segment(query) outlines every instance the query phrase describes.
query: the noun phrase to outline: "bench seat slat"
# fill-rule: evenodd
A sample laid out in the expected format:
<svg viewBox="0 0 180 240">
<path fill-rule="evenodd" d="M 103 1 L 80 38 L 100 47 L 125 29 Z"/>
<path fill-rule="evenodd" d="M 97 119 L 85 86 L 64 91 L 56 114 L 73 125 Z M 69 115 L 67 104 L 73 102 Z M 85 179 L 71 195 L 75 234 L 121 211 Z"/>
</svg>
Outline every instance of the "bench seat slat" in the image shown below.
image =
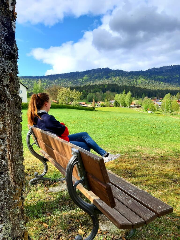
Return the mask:
<svg viewBox="0 0 180 240">
<path fill-rule="evenodd" d="M 154 197 L 148 193 L 138 188 L 132 184 L 127 182 L 121 178 L 114 174 L 109 171 L 108 171 L 110 182 L 118 188 L 133 198 L 152 211 L 156 213 L 158 216 L 162 216 L 173 211 L 173 208 L 160 200 Z"/>
<path fill-rule="evenodd" d="M 129 221 L 115 209 L 110 207 L 101 200 L 99 199 L 95 199 L 94 201 L 94 205 L 106 216 L 110 219 L 111 223 L 112 221 L 113 223 L 117 228 L 122 229 L 132 229 L 133 227 L 132 223 Z"/>
<path fill-rule="evenodd" d="M 154 220 L 157 216 L 157 214 L 156 214 L 144 206 L 134 199 L 129 196 L 119 189 L 112 185 L 111 186 L 113 193 L 113 195 L 118 201 L 122 203 L 134 212 L 143 219 L 144 219 L 145 222 L 148 223 Z"/>
<path fill-rule="evenodd" d="M 143 226 L 146 222 L 140 217 L 127 207 L 116 199 L 115 198 L 116 207 L 115 205 L 115 210 L 125 217 L 126 219 L 132 223 L 133 227 L 137 228 L 138 227 Z"/>
</svg>

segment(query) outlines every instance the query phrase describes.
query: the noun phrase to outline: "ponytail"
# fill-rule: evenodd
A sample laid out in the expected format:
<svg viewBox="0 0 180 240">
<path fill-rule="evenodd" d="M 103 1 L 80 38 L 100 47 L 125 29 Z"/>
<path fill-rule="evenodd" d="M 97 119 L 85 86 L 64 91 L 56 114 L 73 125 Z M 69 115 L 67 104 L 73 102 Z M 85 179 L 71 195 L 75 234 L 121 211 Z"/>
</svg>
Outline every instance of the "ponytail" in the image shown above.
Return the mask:
<svg viewBox="0 0 180 240">
<path fill-rule="evenodd" d="M 28 124 L 31 126 L 35 124 L 35 119 L 36 117 L 41 118 L 38 115 L 38 111 L 43 107 L 44 103 L 49 101 L 49 95 L 46 93 L 40 93 L 38 94 L 33 94 L 31 97 L 28 108 Z"/>
</svg>

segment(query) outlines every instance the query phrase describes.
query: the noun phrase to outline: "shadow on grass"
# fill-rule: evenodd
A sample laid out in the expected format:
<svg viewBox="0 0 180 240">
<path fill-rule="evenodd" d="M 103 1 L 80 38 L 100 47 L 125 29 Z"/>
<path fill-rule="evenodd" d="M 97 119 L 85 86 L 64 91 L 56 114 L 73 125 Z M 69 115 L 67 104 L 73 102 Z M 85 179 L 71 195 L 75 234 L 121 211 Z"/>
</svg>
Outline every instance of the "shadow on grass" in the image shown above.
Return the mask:
<svg viewBox="0 0 180 240">
<path fill-rule="evenodd" d="M 111 170 L 118 175 L 126 179 L 130 182 L 149 192 L 154 196 L 159 198 L 174 207 L 174 213 L 162 217 L 157 219 L 146 226 L 137 229 L 135 236 L 131 239 L 136 240 L 150 240 L 154 239 L 173 240 L 180 240 L 180 216 L 178 215 L 179 203 L 179 177 L 177 161 L 160 158 L 159 159 L 153 158 L 148 158 L 144 157 L 139 159 L 133 158 L 125 158 L 107 164 L 107 168 Z M 32 194 L 32 198 L 29 198 L 25 207 L 27 216 L 29 217 L 28 227 L 31 228 L 30 232 L 33 240 L 47 239 L 56 240 L 63 239 L 61 240 L 73 239 L 79 233 L 85 236 L 85 233 L 89 232 L 92 227 L 92 223 L 87 214 L 82 211 L 73 203 L 68 194 L 67 191 L 61 192 L 54 194 L 49 194 L 48 189 L 50 185 L 49 183 L 43 183 L 38 186 L 32 187 L 27 186 L 28 194 Z M 125 234 L 128 230 L 120 231 L 118 228 L 117 231 L 112 232 L 108 230 L 99 230 L 95 240 L 126 239 Z M 41 191 L 38 197 L 34 197 L 37 191 Z"/>
</svg>

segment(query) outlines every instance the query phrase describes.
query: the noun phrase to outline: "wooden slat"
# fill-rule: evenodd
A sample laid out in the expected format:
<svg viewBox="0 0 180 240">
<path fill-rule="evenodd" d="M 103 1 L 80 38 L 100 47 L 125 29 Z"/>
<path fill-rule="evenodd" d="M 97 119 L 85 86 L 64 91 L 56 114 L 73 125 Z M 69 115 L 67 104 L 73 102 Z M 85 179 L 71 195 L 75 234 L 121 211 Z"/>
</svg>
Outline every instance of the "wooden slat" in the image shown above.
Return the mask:
<svg viewBox="0 0 180 240">
<path fill-rule="evenodd" d="M 133 224 L 129 221 L 126 218 L 113 208 L 110 207 L 105 203 L 101 200 L 100 199 L 96 199 L 94 200 L 94 204 L 105 216 L 109 217 L 108 218 L 114 225 L 120 229 L 131 229 L 133 228 Z"/>
<path fill-rule="evenodd" d="M 111 207 L 114 207 L 115 205 L 114 199 L 112 193 L 112 191 L 110 185 L 106 184 L 105 184 L 101 182 L 93 176 L 87 173 L 88 180 L 90 188 L 90 190 L 106 203 L 108 205 Z M 50 147 L 45 144 L 42 140 L 38 139 L 39 144 L 40 148 L 44 150 L 53 160 L 54 161 L 50 160 L 52 162 L 54 166 L 59 166 L 55 163 L 57 163 L 64 169 L 66 169 L 67 165 L 69 161 L 70 160 L 63 156 L 61 154 L 54 150 Z M 73 171 L 73 176 L 77 179 L 79 179 L 78 171 L 76 167 L 76 165 Z"/>
<path fill-rule="evenodd" d="M 82 184 L 78 184 L 77 186 L 77 190 L 78 188 L 88 200 L 89 199 L 91 203 L 95 203 L 93 202 L 97 199 L 99 199 L 99 197 L 95 195 L 92 191 L 89 191 L 85 188 L 84 188 Z M 42 153 L 45 157 L 46 158 L 65 176 L 66 174 L 66 169 L 62 168 L 62 166 L 58 163 L 45 152 L 42 149 L 41 151 Z M 79 179 L 77 179 L 73 176 L 72 175 L 73 182 L 75 182 Z"/>
<path fill-rule="evenodd" d="M 105 184 L 101 182 L 93 176 L 91 174 L 87 174 L 87 176 L 89 184 L 90 190 L 95 194 L 109 206 L 113 208 L 114 206 L 115 208 L 115 204 L 114 197 L 113 197 L 111 188 L 109 184 Z"/>
<path fill-rule="evenodd" d="M 49 132 L 46 132 L 37 128 L 33 127 L 33 131 L 37 139 L 38 142 L 39 138 L 41 140 L 47 145 L 51 147 L 53 149 L 59 152 L 61 152 L 61 155 L 63 155 L 70 159 L 72 156 L 71 148 L 72 148 L 71 144 L 64 140 Z"/>
<path fill-rule="evenodd" d="M 130 209 L 116 199 L 115 201 L 116 205 L 115 210 L 117 211 L 127 219 L 127 220 L 131 222 L 134 228 L 137 228 L 144 225 L 146 222 L 140 217 L 136 214 Z"/>
<path fill-rule="evenodd" d="M 42 138 L 41 135 L 41 130 L 37 128 L 33 127 L 32 126 L 33 134 L 35 135 L 37 142 L 39 138 L 40 140 Z"/>
<path fill-rule="evenodd" d="M 158 216 L 162 216 L 173 211 L 173 208 L 160 200 L 154 197 L 148 193 L 127 182 L 121 178 L 114 174 L 108 171 L 110 182 L 118 188 L 133 198 L 152 211 L 155 212 Z"/>
<path fill-rule="evenodd" d="M 86 171 L 87 172 L 92 175 L 97 179 L 103 183 L 107 183 L 109 182 L 109 178 L 107 172 L 104 162 L 104 160 L 100 157 L 83 150 L 84 149 L 79 149 L 80 152 L 84 167 Z"/>
<path fill-rule="evenodd" d="M 45 152 L 46 151 L 41 150 L 41 151 L 45 158 L 49 160 L 65 177 L 66 173 L 66 169 L 65 169 L 58 163 Z"/>
<path fill-rule="evenodd" d="M 62 155 L 58 152 L 54 150 L 55 159 L 54 157 L 54 159 L 65 169 L 66 169 L 70 159 L 67 158 Z M 75 176 L 75 178 L 79 180 L 80 179 L 78 171 L 77 166 L 74 166 L 73 172 L 73 176 Z"/>
<path fill-rule="evenodd" d="M 39 145 L 41 149 L 42 149 L 47 153 L 48 153 L 51 158 L 55 160 L 60 164 L 63 169 L 66 169 L 67 165 L 69 161 L 72 156 L 71 151 L 71 146 L 68 145 L 68 142 L 64 141 L 53 134 L 41 130 L 33 127 L 33 131 L 37 139 Z M 75 166 L 73 171 L 73 175 L 78 179 L 79 179 L 77 167 Z M 61 154 L 60 154 L 56 151 L 54 151 L 53 147 L 56 149 L 62 149 Z"/>
<path fill-rule="evenodd" d="M 52 148 L 58 152 L 62 154 L 60 155 L 66 156 L 69 160 L 72 156 L 72 149 L 71 151 L 72 147 L 71 144 L 66 141 L 63 140 L 57 137 L 55 138 L 54 139 L 54 140 L 52 144 Z"/>
<path fill-rule="evenodd" d="M 41 149 L 45 151 L 51 158 L 55 159 L 55 155 L 53 149 L 48 146 L 42 141 L 39 139 L 38 138 L 38 143 Z"/>
<path fill-rule="evenodd" d="M 134 199 L 129 196 L 119 189 L 112 185 L 111 187 L 113 194 L 113 196 L 118 200 L 116 201 L 120 202 L 126 206 L 134 212 L 139 216 L 147 223 L 148 223 L 154 220 L 157 216 L 157 214 L 156 214 L 144 206 Z M 116 206 L 117 208 L 117 203 Z"/>
<path fill-rule="evenodd" d="M 45 132 L 41 130 L 40 131 L 39 135 L 38 133 L 38 138 L 42 140 L 45 144 L 46 142 L 46 145 L 51 146 L 52 146 L 52 145 L 54 141 L 54 137 L 55 139 L 56 135 L 52 135 L 52 133 L 50 137 L 49 136 L 50 133 L 49 132 Z"/>
<path fill-rule="evenodd" d="M 94 201 L 100 198 L 98 197 L 91 191 L 89 191 L 85 188 L 84 188 L 82 184 L 78 184 L 77 188 L 81 191 L 86 198 L 89 199 L 92 204 L 96 203 Z"/>
<path fill-rule="evenodd" d="M 52 148 L 48 146 L 43 142 L 39 139 L 39 145 L 41 148 L 42 149 L 52 158 L 54 163 L 56 162 L 57 163 L 66 171 L 67 166 L 69 161 L 70 160 L 60 154 L 56 151 L 52 149 Z M 73 175 L 76 179 L 80 179 L 79 176 L 78 171 L 76 165 L 73 170 Z"/>
<path fill-rule="evenodd" d="M 103 183 L 107 183 L 109 182 L 109 178 L 107 172 L 104 162 L 104 160 L 100 157 L 90 153 L 91 152 L 85 151 L 85 150 L 65 141 L 52 134 L 33 127 L 33 130 L 36 136 L 38 141 L 41 140 L 49 146 L 54 149 L 58 152 L 63 156 L 65 156 L 70 159 L 72 157 L 71 148 L 73 147 L 77 148 L 80 152 L 83 163 L 86 171 L 92 175 L 97 179 Z"/>
</svg>

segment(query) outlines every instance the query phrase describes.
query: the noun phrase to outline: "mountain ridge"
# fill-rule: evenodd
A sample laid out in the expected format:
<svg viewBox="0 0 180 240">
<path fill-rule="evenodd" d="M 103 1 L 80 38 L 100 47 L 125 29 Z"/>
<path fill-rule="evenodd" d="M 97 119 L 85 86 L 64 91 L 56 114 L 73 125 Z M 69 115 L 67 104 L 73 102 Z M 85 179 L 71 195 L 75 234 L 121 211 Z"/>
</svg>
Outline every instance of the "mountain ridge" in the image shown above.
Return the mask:
<svg viewBox="0 0 180 240">
<path fill-rule="evenodd" d="M 34 82 L 39 80 L 48 87 L 54 84 L 60 85 L 64 87 L 75 87 L 88 85 L 109 84 L 116 84 L 120 86 L 134 86 L 149 89 L 163 89 L 180 90 L 180 65 L 173 65 L 169 66 L 165 66 L 157 68 L 153 68 L 146 70 L 135 71 L 113 70 L 109 68 L 100 68 L 83 71 L 72 72 L 68 73 L 56 74 L 44 76 L 19 76 L 21 82 L 28 87 L 31 92 Z"/>
</svg>

